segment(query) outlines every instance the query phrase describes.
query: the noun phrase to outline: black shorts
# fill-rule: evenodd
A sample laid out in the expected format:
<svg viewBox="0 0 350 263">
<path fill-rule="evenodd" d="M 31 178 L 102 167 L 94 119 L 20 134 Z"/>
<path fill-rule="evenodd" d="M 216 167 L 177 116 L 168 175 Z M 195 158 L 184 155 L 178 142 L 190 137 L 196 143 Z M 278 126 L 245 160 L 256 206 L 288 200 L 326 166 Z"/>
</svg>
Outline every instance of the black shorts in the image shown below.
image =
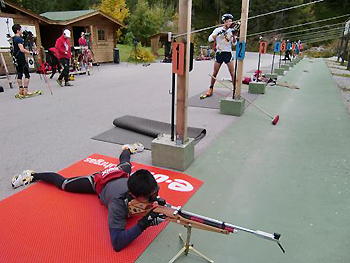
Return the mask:
<svg viewBox="0 0 350 263">
<path fill-rule="evenodd" d="M 19 59 L 18 61 L 17 59 L 17 64 L 18 64 L 16 68 L 17 74 L 18 79 L 22 79 L 24 73 L 25 77 L 25 78 L 30 79 L 29 70 L 27 62 L 24 60 Z"/>
<path fill-rule="evenodd" d="M 232 61 L 232 53 L 230 52 L 217 52 L 216 55 L 216 62 L 220 63 L 221 65 L 224 61 L 227 64 Z"/>
</svg>

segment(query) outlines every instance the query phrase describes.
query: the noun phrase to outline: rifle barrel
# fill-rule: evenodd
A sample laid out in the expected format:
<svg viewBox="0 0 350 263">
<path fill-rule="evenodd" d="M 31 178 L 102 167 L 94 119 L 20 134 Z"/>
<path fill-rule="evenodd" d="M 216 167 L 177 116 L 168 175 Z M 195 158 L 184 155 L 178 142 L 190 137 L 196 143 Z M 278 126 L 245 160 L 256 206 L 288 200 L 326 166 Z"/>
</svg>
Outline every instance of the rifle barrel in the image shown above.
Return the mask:
<svg viewBox="0 0 350 263">
<path fill-rule="evenodd" d="M 187 219 L 202 223 L 210 226 L 226 230 L 232 233 L 233 233 L 239 230 L 253 234 L 264 239 L 276 242 L 284 253 L 285 253 L 285 251 L 281 245 L 279 240 L 281 235 L 277 233 L 273 234 L 258 230 L 253 230 L 235 225 L 214 219 L 186 211 L 180 209 L 179 214 L 183 217 Z"/>
</svg>

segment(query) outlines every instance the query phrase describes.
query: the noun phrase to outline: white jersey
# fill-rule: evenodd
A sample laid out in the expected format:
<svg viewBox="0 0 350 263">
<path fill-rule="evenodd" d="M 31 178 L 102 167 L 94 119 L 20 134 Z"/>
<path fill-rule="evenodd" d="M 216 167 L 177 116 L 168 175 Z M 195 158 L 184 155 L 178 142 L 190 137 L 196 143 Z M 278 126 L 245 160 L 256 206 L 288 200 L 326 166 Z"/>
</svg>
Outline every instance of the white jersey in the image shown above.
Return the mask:
<svg viewBox="0 0 350 263">
<path fill-rule="evenodd" d="M 216 47 L 217 51 L 215 52 L 232 52 L 232 45 L 235 45 L 235 43 L 233 43 L 233 37 L 234 39 L 233 33 L 233 29 L 230 28 L 226 30 L 224 27 L 219 27 L 218 29 L 217 27 L 209 37 L 208 40 L 210 42 L 214 41 L 213 36 L 217 35 L 216 40 Z"/>
</svg>

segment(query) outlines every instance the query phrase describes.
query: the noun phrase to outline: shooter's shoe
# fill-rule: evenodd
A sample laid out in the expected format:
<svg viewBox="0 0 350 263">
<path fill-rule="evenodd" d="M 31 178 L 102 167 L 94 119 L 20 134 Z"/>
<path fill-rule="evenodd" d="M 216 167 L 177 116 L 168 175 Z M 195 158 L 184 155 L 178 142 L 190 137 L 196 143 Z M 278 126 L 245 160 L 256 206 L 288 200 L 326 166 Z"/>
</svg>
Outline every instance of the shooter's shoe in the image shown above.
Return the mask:
<svg viewBox="0 0 350 263">
<path fill-rule="evenodd" d="M 206 95 L 206 97 L 211 97 L 213 94 L 213 89 L 210 88 L 208 92 L 204 95 Z"/>
<path fill-rule="evenodd" d="M 12 182 L 11 183 L 13 188 L 17 188 L 23 185 L 27 185 L 35 178 L 31 175 L 34 174 L 34 171 L 30 170 L 26 170 L 21 173 L 22 174 L 16 175 L 12 178 Z"/>
<path fill-rule="evenodd" d="M 68 82 L 65 82 L 65 86 L 74 86 Z"/>
<path fill-rule="evenodd" d="M 144 150 L 144 146 L 141 143 L 137 142 L 138 143 L 130 144 L 126 144 L 122 146 L 122 150 L 124 150 L 129 149 L 132 155 L 133 154 L 138 153 L 143 151 Z"/>
<path fill-rule="evenodd" d="M 62 86 L 63 88 L 63 84 L 61 79 L 60 81 L 58 78 L 57 82 L 61 88 Z"/>
<path fill-rule="evenodd" d="M 212 96 L 213 94 L 213 89 L 210 88 L 208 92 L 200 96 L 200 98 L 201 100 Z"/>
</svg>

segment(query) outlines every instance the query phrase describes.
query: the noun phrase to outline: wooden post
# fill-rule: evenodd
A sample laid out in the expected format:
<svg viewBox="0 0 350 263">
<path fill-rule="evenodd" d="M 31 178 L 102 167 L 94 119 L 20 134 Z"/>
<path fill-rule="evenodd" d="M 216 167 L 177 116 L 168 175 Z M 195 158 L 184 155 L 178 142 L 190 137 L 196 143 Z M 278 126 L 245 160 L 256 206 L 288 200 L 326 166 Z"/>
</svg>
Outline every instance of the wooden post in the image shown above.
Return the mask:
<svg viewBox="0 0 350 263">
<path fill-rule="evenodd" d="M 192 0 L 179 0 L 179 25 L 178 34 L 182 34 L 187 33 L 187 36 L 178 37 L 177 41 L 180 42 L 186 43 L 185 58 L 186 57 L 184 75 L 177 75 L 177 91 L 176 130 L 176 144 L 183 144 L 187 139 L 187 112 L 189 77 L 190 40 L 191 22 L 191 18 Z"/>
<path fill-rule="evenodd" d="M 339 47 L 338 52 L 337 62 L 339 62 L 340 56 L 341 58 L 343 45 L 344 36 L 341 37 L 341 38 Z"/>
<path fill-rule="evenodd" d="M 240 34 L 239 41 L 244 42 L 246 42 L 247 28 L 248 19 L 249 7 L 249 0 L 242 0 L 241 19 Z M 241 93 L 241 89 L 243 74 L 243 60 L 239 60 L 238 63 L 238 67 L 237 71 L 238 73 L 236 81 L 236 89 L 235 98 L 239 98 Z"/>
<path fill-rule="evenodd" d="M 342 54 L 342 55 L 341 59 L 342 57 L 341 65 L 344 65 L 345 60 L 347 59 L 347 53 L 349 38 L 350 38 L 349 35 L 349 33 L 346 37 L 345 35 L 345 39 L 344 50 Z"/>
<path fill-rule="evenodd" d="M 13 88 L 11 79 L 9 73 L 6 63 L 6 61 L 5 60 L 2 52 L 0 52 L 0 71 L 3 66 L 6 76 L 6 77 L 8 81 L 8 83 L 11 89 Z"/>
</svg>

